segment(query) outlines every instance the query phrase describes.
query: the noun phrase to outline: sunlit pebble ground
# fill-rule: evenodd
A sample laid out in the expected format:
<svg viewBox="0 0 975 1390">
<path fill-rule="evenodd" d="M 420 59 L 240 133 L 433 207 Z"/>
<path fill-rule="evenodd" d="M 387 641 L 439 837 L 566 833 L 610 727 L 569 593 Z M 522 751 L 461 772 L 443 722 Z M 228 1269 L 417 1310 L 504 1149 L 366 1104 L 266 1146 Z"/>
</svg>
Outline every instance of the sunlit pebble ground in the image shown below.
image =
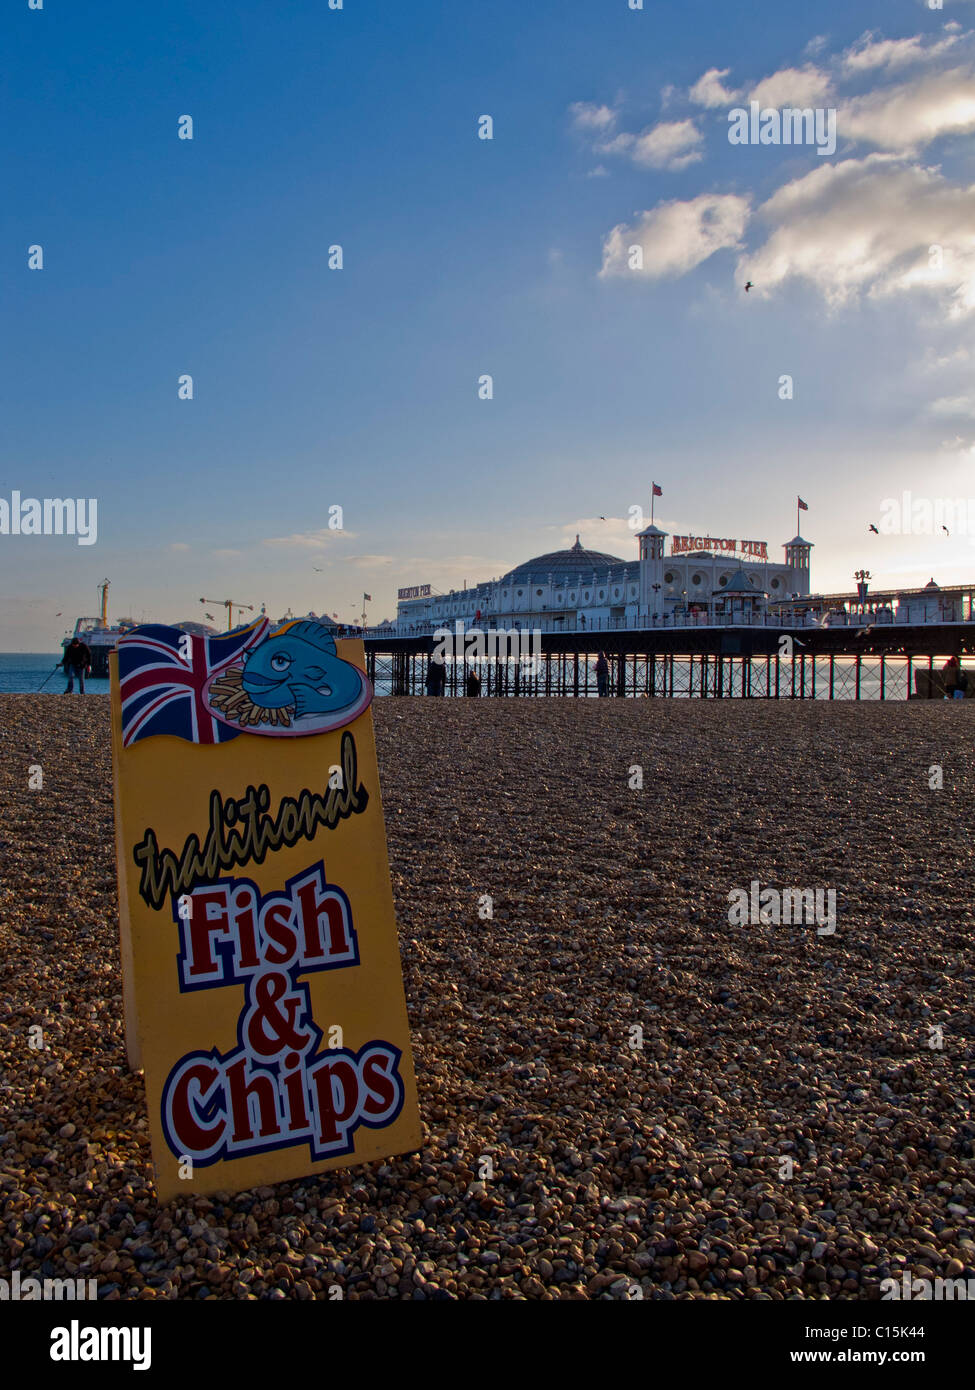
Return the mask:
<svg viewBox="0 0 975 1390">
<path fill-rule="evenodd" d="M 127 1074 L 123 1050 L 107 699 L 4 695 L 0 709 L 0 1086 L 0 1273 L 97 1277 L 102 1297 L 324 1297 L 337 1284 L 348 1298 L 620 1298 L 638 1284 L 644 1297 L 875 1298 L 886 1275 L 975 1277 L 975 1185 L 972 1180 L 972 705 L 939 702 L 894 705 L 387 699 L 374 704 L 393 877 L 425 1132 L 423 1153 L 217 1200 L 189 1198 L 160 1208 L 153 1194 L 142 1077 Z M 836 888 L 837 934 L 820 938 L 813 927 L 729 927 L 727 893 L 757 878 L 764 885 Z M 43 1025 L 47 1051 L 29 1050 L 28 1028 Z M 28 791 L 29 764 L 43 765 L 44 791 Z M 643 765 L 643 791 L 627 787 L 631 764 Z M 944 766 L 944 790 L 929 788 L 930 765 Z M 933 1024 L 943 1024 L 944 1049 L 927 1046 Z M 494 920 L 478 917 L 483 894 L 494 898 Z M 642 1052 L 629 1047 L 635 1024 L 645 1032 Z M 779 1176 L 782 1157 L 795 1162 L 792 1180 Z M 495 1176 L 479 1183 L 482 1155 Z"/>
</svg>

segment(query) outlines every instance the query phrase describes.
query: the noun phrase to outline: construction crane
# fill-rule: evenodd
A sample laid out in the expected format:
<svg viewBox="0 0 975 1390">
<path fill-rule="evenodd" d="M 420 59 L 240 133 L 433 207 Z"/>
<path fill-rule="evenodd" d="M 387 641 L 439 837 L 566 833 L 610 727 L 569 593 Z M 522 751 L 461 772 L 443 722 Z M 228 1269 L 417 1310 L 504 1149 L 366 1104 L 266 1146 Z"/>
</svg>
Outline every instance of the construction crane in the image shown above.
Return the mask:
<svg viewBox="0 0 975 1390">
<path fill-rule="evenodd" d="M 228 614 L 228 632 L 232 630 L 233 624 L 233 610 L 236 608 L 240 614 L 245 610 L 250 611 L 254 611 L 254 606 L 239 603 L 233 600 L 214 600 L 206 598 L 200 598 L 201 604 L 212 604 L 226 607 Z"/>
<path fill-rule="evenodd" d="M 101 605 L 100 618 L 95 625 L 103 630 L 108 627 L 107 614 L 108 592 L 111 582 L 107 577 L 97 588 L 101 596 Z"/>
</svg>

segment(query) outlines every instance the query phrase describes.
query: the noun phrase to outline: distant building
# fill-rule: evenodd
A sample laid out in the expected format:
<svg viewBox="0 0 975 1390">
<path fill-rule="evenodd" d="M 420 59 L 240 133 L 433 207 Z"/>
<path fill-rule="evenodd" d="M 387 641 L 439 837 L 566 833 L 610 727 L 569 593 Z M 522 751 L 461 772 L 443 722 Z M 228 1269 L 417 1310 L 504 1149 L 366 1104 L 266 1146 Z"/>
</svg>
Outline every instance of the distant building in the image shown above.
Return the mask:
<svg viewBox="0 0 975 1390">
<path fill-rule="evenodd" d="M 667 533 L 652 524 L 638 533 L 639 559 L 631 561 L 583 547 L 578 534 L 572 547 L 530 559 L 498 579 L 442 595 L 408 589 L 398 603 L 397 620 L 400 625 L 452 624 L 459 619 L 469 626 L 576 628 L 615 619 L 645 618 L 651 622 L 695 612 L 732 621 L 741 613 L 762 613 L 771 601 L 810 594 L 810 543 L 798 536 L 784 546 L 784 563 L 769 562 L 763 542 L 741 542 L 714 538 L 674 537 L 677 553 L 663 554 Z"/>
</svg>

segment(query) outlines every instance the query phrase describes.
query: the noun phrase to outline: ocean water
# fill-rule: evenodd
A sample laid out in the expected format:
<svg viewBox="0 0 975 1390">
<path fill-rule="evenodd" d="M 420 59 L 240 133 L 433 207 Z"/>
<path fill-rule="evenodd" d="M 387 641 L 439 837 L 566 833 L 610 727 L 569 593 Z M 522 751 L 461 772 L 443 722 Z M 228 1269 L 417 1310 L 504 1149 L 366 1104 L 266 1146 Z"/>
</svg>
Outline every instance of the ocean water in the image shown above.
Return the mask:
<svg viewBox="0 0 975 1390">
<path fill-rule="evenodd" d="M 37 691 L 43 684 L 44 693 L 65 693 L 67 682 L 55 654 L 33 653 L 0 653 L 0 692 L 24 693 Z M 886 696 L 887 700 L 904 700 L 907 694 L 906 663 L 890 660 L 888 664 Z M 837 660 L 835 699 L 853 699 L 854 666 Z M 879 681 L 874 672 L 864 669 L 861 682 L 861 700 L 880 699 Z M 675 698 L 685 698 L 688 676 L 687 663 L 678 661 L 675 676 Z M 828 699 L 828 675 L 825 661 L 820 661 L 817 668 L 816 699 Z M 86 681 L 86 692 L 109 694 L 109 679 L 92 679 Z M 390 694 L 390 678 L 380 671 L 377 678 L 376 695 Z M 596 698 L 594 659 L 590 664 L 588 688 L 579 693 Z M 791 683 L 782 667 L 780 694 L 782 698 L 789 698 Z M 752 693 L 757 697 L 764 697 L 764 675 L 760 681 L 757 670 Z M 807 671 L 806 699 L 811 696 L 811 677 Z M 700 680 L 699 667 L 695 673 L 695 687 Z M 739 682 L 736 678 L 735 695 L 740 693 Z M 422 691 L 422 667 L 418 690 Z"/>
<path fill-rule="evenodd" d="M 68 682 L 60 667 L 58 654 L 54 653 L 0 653 L 0 692 L 21 693 L 37 691 L 46 678 L 51 677 L 43 687 L 44 693 L 64 693 Z M 86 679 L 86 692 L 109 694 L 109 682 L 107 678 L 99 679 Z M 77 680 L 74 693 L 78 693 Z"/>
</svg>

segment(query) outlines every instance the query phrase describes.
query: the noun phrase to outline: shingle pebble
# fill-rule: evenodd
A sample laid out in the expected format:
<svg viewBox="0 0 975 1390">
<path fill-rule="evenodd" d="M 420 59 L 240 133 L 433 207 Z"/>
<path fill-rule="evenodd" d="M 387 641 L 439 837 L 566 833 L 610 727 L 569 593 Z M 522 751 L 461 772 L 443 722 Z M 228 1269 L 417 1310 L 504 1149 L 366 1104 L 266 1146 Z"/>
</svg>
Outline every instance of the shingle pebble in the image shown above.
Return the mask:
<svg viewBox="0 0 975 1390">
<path fill-rule="evenodd" d="M 422 1152 L 244 1193 L 158 1204 L 153 1191 L 143 1081 L 125 1068 L 106 699 L 3 695 L 0 710 L 0 1105 L 0 1268 L 96 1280 L 100 1299 L 621 1299 L 875 1299 L 886 1276 L 975 1277 L 973 1151 L 972 709 L 931 702 L 883 705 L 722 702 L 380 699 L 374 705 L 391 868 L 425 1133 Z M 805 926 L 730 925 L 727 893 L 751 884 L 836 890 L 836 934 L 822 937 Z M 44 790 L 29 791 L 27 767 L 42 763 Z M 944 791 L 929 788 L 930 765 L 944 766 Z M 643 790 L 629 786 L 633 764 L 643 767 Z M 34 1026 L 43 1027 L 44 1049 L 29 1046 Z"/>
</svg>

